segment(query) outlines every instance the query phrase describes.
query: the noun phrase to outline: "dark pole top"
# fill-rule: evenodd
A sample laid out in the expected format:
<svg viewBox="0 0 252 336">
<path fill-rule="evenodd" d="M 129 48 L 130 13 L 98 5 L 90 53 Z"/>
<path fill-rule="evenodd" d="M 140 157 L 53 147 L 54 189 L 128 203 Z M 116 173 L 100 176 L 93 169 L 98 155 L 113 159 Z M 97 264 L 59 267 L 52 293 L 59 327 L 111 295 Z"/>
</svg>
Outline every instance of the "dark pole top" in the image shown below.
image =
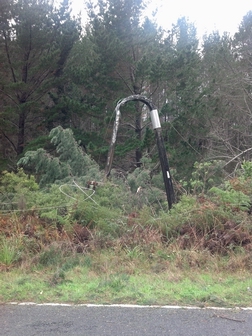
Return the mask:
<svg viewBox="0 0 252 336">
<path fill-rule="evenodd" d="M 151 100 L 150 100 L 144 96 L 140 95 L 132 95 L 128 97 L 121 100 L 117 103 L 116 109 L 118 109 L 123 105 L 129 101 L 140 101 L 146 104 L 150 110 L 151 111 L 155 109 L 156 109 L 155 105 L 153 104 Z"/>
</svg>

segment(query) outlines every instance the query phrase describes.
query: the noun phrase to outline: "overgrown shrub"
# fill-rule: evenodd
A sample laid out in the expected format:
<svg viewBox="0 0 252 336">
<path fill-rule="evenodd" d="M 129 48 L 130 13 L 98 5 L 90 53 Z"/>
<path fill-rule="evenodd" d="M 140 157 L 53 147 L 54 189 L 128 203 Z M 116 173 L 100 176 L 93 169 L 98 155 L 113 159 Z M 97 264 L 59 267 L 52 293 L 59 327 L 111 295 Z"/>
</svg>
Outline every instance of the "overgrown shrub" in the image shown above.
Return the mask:
<svg viewBox="0 0 252 336">
<path fill-rule="evenodd" d="M 251 249 L 252 240 L 251 195 L 252 197 L 251 180 L 251 175 L 248 171 L 247 167 L 250 168 L 250 164 L 246 164 L 246 169 L 242 166 L 241 170 L 237 173 L 237 177 L 230 179 L 218 186 L 211 187 L 207 194 L 201 192 L 198 196 L 184 195 L 178 204 L 174 205 L 169 213 L 160 213 L 159 218 L 156 223 L 161 229 L 166 240 L 170 243 L 175 241 L 182 249 L 191 248 L 202 249 L 206 248 L 213 252 L 224 253 L 240 246 Z"/>
<path fill-rule="evenodd" d="M 41 260 L 51 253 L 50 245 L 54 242 L 63 247 L 59 242 L 67 242 L 66 246 L 72 246 L 73 250 L 82 253 L 88 249 L 92 249 L 96 247 L 117 246 L 128 248 L 153 249 L 155 245 L 162 244 L 175 245 L 181 249 L 207 250 L 213 253 L 227 253 L 241 247 L 248 250 L 252 248 L 252 227 L 251 206 L 252 188 L 251 163 L 244 162 L 236 177 L 220 182 L 220 174 L 208 182 L 207 178 L 214 172 L 215 163 L 199 165 L 195 165 L 196 170 L 190 182 L 194 191 L 190 194 L 184 193 L 177 204 L 173 205 L 172 209 L 168 212 L 165 194 L 160 185 L 161 174 L 155 175 L 151 160 L 144 158 L 142 166 L 126 176 L 113 170 L 109 181 L 101 181 L 101 174 L 96 165 L 91 166 L 84 176 L 68 176 L 63 179 L 39 188 L 33 177 L 27 175 L 20 169 L 17 174 L 4 172 L 1 179 L 0 190 L 3 195 L 8 195 L 12 202 L 24 196 L 26 200 L 26 208 L 18 209 L 15 216 L 10 217 L 8 221 L 1 220 L 1 234 L 7 239 L 11 237 L 21 237 L 23 247 L 26 252 L 40 253 Z M 86 183 L 88 177 L 95 176 L 96 172 L 98 185 L 92 186 L 88 189 Z M 64 160 L 69 160 L 64 155 Z M 43 255 L 45 248 L 47 252 Z"/>
<path fill-rule="evenodd" d="M 35 180 L 34 176 L 29 176 L 24 173 L 23 169 L 18 169 L 17 173 L 11 172 L 3 171 L 0 178 L 0 198 L 1 206 L 0 204 L 2 210 L 8 210 L 21 209 L 23 210 L 32 205 L 33 201 L 33 196 L 35 191 L 38 191 L 39 187 Z"/>
<path fill-rule="evenodd" d="M 219 160 L 214 160 L 206 162 L 194 162 L 194 169 L 191 177 L 189 181 L 181 181 L 184 188 L 185 188 L 191 193 L 195 194 L 204 193 L 208 191 L 211 187 L 220 185 L 223 181 L 225 174 L 223 168 L 223 162 Z"/>
</svg>

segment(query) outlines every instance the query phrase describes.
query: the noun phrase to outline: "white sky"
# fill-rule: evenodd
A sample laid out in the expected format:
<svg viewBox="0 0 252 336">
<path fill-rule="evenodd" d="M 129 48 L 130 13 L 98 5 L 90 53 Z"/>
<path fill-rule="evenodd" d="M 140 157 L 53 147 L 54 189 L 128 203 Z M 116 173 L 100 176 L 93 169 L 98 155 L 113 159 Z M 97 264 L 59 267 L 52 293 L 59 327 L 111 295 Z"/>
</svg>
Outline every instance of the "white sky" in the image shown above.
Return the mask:
<svg viewBox="0 0 252 336">
<path fill-rule="evenodd" d="M 246 15 L 249 10 L 252 10 L 252 0 L 174 0 L 156 0 L 152 3 L 159 7 L 157 15 L 157 23 L 166 28 L 170 28 L 172 23 L 176 23 L 178 17 L 184 16 L 188 18 L 190 22 L 194 23 L 197 29 L 200 38 L 205 32 L 210 33 L 214 30 L 219 30 L 220 33 L 227 32 L 233 34 L 238 31 L 238 28 L 244 15 Z"/>
<path fill-rule="evenodd" d="M 166 29 L 171 28 L 171 25 L 176 22 L 179 17 L 184 16 L 188 18 L 190 22 L 194 23 L 197 29 L 199 39 L 204 33 L 208 34 L 217 29 L 221 34 L 224 32 L 228 32 L 232 35 L 238 31 L 239 24 L 240 24 L 244 15 L 246 15 L 249 10 L 252 10 L 252 0 L 176 0 L 151 0 L 148 12 L 150 17 L 153 10 L 158 6 L 158 10 L 156 18 L 158 24 Z M 82 0 L 72 0 L 74 8 L 73 13 L 77 13 L 83 8 L 82 4 Z"/>
</svg>

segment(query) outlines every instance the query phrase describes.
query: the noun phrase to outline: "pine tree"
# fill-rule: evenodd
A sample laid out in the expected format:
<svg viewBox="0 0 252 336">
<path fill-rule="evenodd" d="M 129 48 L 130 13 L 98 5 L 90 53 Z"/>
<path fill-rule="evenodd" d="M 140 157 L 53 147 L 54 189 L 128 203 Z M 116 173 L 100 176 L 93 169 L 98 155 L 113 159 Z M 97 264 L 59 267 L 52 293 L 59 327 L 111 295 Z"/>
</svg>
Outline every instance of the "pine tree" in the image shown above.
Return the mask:
<svg viewBox="0 0 252 336">
<path fill-rule="evenodd" d="M 90 46 L 89 52 L 92 56 L 91 60 L 84 56 L 85 66 L 81 68 L 82 78 L 75 77 L 77 83 L 83 87 L 83 99 L 93 103 L 85 112 L 88 118 L 92 120 L 93 124 L 100 123 L 100 127 L 109 127 L 103 122 L 109 120 L 118 100 L 133 94 L 143 94 L 149 96 L 153 94 L 155 84 L 150 85 L 150 76 L 153 65 L 158 57 L 160 34 L 157 28 L 148 20 L 142 21 L 142 13 L 145 6 L 143 0 L 99 0 L 96 8 L 93 2 L 89 2 L 89 23 L 87 27 L 87 34 L 83 37 L 82 44 L 78 49 L 85 51 L 85 47 Z M 123 108 L 121 125 L 119 130 L 116 154 L 120 156 L 121 167 L 126 165 L 126 161 L 131 162 L 126 166 L 139 166 L 142 155 L 145 129 L 143 114 L 147 114 L 141 103 L 131 103 Z M 112 129 L 102 136 L 107 136 L 109 144 Z M 94 112 L 90 118 L 90 112 Z M 80 58 L 76 53 L 75 57 Z"/>
<path fill-rule="evenodd" d="M 163 64 L 161 72 L 161 80 L 163 87 L 163 105 L 161 110 L 162 114 L 163 128 L 165 132 L 164 136 L 170 156 L 170 163 L 177 171 L 179 178 L 188 177 L 193 167 L 194 162 L 201 159 L 204 153 L 203 148 L 201 144 L 207 132 L 206 115 L 205 117 L 204 96 L 205 90 L 201 80 L 202 69 L 202 65 L 198 39 L 196 35 L 196 28 L 192 23 L 188 22 L 186 18 L 180 18 L 174 25 L 164 41 L 162 56 Z"/>
<path fill-rule="evenodd" d="M 0 57 L 1 67 L 0 94 L 2 101 L 0 113 L 1 123 L 0 130 L 1 134 L 12 148 L 13 152 L 17 155 L 21 154 L 28 139 L 37 135 L 39 126 L 44 122 L 46 106 L 54 104 L 48 95 L 49 91 L 54 91 L 57 95 L 62 85 L 62 73 L 73 44 L 78 37 L 79 26 L 77 21 L 70 18 L 70 13 L 68 9 L 68 1 L 64 1 L 58 9 L 54 8 L 50 0 L 10 0 L 1 2 L 0 9 L 1 16 L 0 35 Z"/>
<path fill-rule="evenodd" d="M 58 180 L 71 179 L 78 177 L 83 177 L 85 181 L 83 182 L 87 182 L 87 179 L 100 179 L 100 175 L 98 166 L 88 155 L 84 153 L 78 142 L 74 139 L 73 132 L 69 129 L 64 129 L 60 126 L 52 129 L 49 136 L 51 142 L 54 146 L 54 151 L 50 153 L 45 150 L 42 147 L 35 151 L 27 151 L 23 157 L 18 162 L 18 166 L 24 167 L 26 171 L 35 175 L 39 181 L 40 185 L 42 186 L 53 183 Z"/>
</svg>

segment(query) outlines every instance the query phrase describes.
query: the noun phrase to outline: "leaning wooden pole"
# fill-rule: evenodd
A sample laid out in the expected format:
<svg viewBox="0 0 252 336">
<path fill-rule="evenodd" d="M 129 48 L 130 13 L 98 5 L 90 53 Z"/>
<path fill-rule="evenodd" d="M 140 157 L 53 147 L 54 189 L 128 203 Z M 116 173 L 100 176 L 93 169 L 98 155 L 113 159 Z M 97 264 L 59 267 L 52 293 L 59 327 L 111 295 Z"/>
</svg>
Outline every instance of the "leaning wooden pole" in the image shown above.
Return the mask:
<svg viewBox="0 0 252 336">
<path fill-rule="evenodd" d="M 105 169 L 105 179 L 109 176 L 113 160 L 114 153 L 117 135 L 121 115 L 120 111 L 120 107 L 129 101 L 140 101 L 146 104 L 150 110 L 150 114 L 153 128 L 155 132 L 160 162 L 162 170 L 163 177 L 169 209 L 171 209 L 172 205 L 175 201 L 174 191 L 166 152 L 162 135 L 161 126 L 159 118 L 158 112 L 154 105 L 150 100 L 143 96 L 139 95 L 132 95 L 118 102 L 118 103 L 115 109 L 116 116 L 114 124 L 112 137 L 108 154 L 107 161 Z"/>
</svg>

